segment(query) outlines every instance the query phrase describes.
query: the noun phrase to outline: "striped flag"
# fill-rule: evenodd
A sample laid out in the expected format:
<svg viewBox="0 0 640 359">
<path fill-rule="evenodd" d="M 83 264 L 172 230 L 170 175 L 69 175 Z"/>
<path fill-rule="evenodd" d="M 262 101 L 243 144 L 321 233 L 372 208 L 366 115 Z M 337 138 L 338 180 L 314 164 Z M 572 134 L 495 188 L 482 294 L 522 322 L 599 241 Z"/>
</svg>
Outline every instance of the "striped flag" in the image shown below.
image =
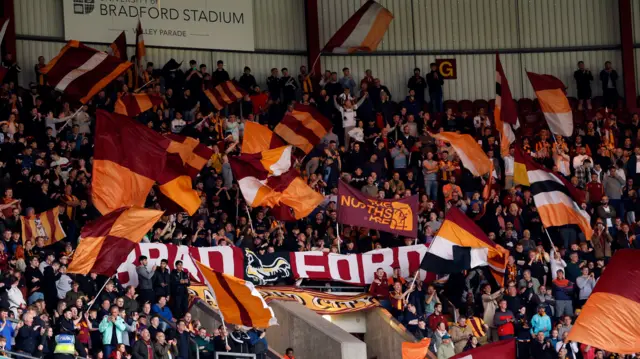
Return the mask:
<svg viewBox="0 0 640 359">
<path fill-rule="evenodd" d="M 581 343 L 611 352 L 623 354 L 634 354 L 640 351 L 640 294 L 637 289 L 637 285 L 631 284 L 640 282 L 640 251 L 632 249 L 624 249 L 616 252 L 607 265 L 601 276 L 569 333 L 568 340 Z"/>
<path fill-rule="evenodd" d="M 329 132 L 332 127 L 331 122 L 327 119 L 315 108 L 311 106 L 296 104 L 293 111 L 285 115 L 281 122 L 275 127 L 274 132 L 280 136 L 284 141 L 301 149 L 308 154 L 316 145 L 320 143 L 323 137 Z"/>
<path fill-rule="evenodd" d="M 218 111 L 231 104 L 242 99 L 247 93 L 241 88 L 237 81 L 233 80 L 230 80 L 220 84 L 213 89 L 209 89 L 204 92 L 207 97 Z"/>
<path fill-rule="evenodd" d="M 154 107 L 162 105 L 164 101 L 160 95 L 140 93 L 138 94 L 126 94 L 118 99 L 115 104 L 114 112 L 129 117 L 133 117 Z"/>
<path fill-rule="evenodd" d="M 504 281 L 504 274 L 507 263 L 509 252 L 489 239 L 482 229 L 456 207 L 452 207 L 447 212 L 443 223 L 422 261 L 421 268 L 429 272 L 440 274 L 457 273 L 477 267 L 488 265 L 498 284 L 502 285 Z"/>
<path fill-rule="evenodd" d="M 245 122 L 244 135 L 241 151 L 244 154 L 253 154 L 279 147 L 286 146 L 286 143 L 277 135 L 272 132 L 268 127 L 255 122 L 249 121 Z"/>
<path fill-rule="evenodd" d="M 131 63 L 86 46 L 75 40 L 70 40 L 63 48 L 57 56 L 41 69 L 42 73 L 47 75 L 48 83 L 68 96 L 86 104 L 95 95 L 129 68 Z"/>
<path fill-rule="evenodd" d="M 266 206 L 283 212 L 288 211 L 294 212 L 290 215 L 296 219 L 306 218 L 325 198 L 306 184 L 296 169 L 291 168 L 291 146 L 287 146 L 254 154 L 245 154 L 229 158 L 232 170 L 247 204 L 253 207 Z M 277 206 L 288 206 L 283 208 Z"/>
<path fill-rule="evenodd" d="M 162 193 L 192 215 L 199 208 L 200 198 L 192 186 L 192 178 L 200 171 L 212 154 L 211 150 L 201 145 L 195 139 L 179 136 L 165 137 L 127 117 L 98 110 L 97 116 L 93 174 L 92 197 L 94 205 L 101 213 L 105 214 L 122 207 L 134 206 L 143 207 L 148 193 L 156 181 Z M 135 154 L 131 152 L 132 147 L 136 149 Z"/>
<path fill-rule="evenodd" d="M 563 226 L 569 224 L 577 225 L 584 233 L 589 241 L 592 236 L 592 230 L 590 224 L 590 215 L 579 206 L 585 202 L 584 196 L 568 181 L 561 176 L 555 174 L 533 161 L 531 157 L 523 153 L 517 146 L 514 157 L 514 182 L 530 186 L 531 193 L 544 227 Z"/>
<path fill-rule="evenodd" d="M 278 325 L 277 320 L 273 311 L 268 305 L 252 283 L 223 273 L 216 272 L 193 258 L 193 261 L 196 265 L 196 269 L 213 296 L 218 306 L 222 322 L 249 327 L 260 328 L 267 328 L 274 325 Z"/>
<path fill-rule="evenodd" d="M 115 39 L 113 43 L 110 44 L 109 49 L 109 55 L 119 58 L 123 61 L 127 61 L 128 59 L 127 53 L 126 34 L 123 30 L 120 35 Z"/>
<path fill-rule="evenodd" d="M 94 273 L 104 275 L 109 277 L 115 274 L 118 268 L 126 259 L 129 254 L 164 213 L 160 211 L 133 207 L 131 208 L 119 208 L 87 224 L 82 228 L 80 241 L 68 269 L 69 273 L 85 274 Z"/>
<path fill-rule="evenodd" d="M 37 237 L 44 237 L 46 246 L 57 242 L 66 237 L 65 233 L 58 218 L 59 214 L 59 208 L 55 207 L 50 210 L 37 214 L 31 217 L 21 217 L 22 235 L 23 244 L 27 240 L 33 240 Z"/>
<path fill-rule="evenodd" d="M 510 145 L 516 138 L 511 125 L 518 125 L 517 109 L 510 90 L 508 81 L 505 75 L 500 59 L 499 54 L 496 54 L 496 93 L 494 113 L 494 118 L 496 127 L 500 134 L 500 138 L 501 154 L 504 156 L 508 154 Z"/>
<path fill-rule="evenodd" d="M 343 53 L 368 52 L 375 51 L 388 29 L 390 24 L 394 17 L 390 11 L 374 1 L 368 1 L 352 16 L 345 23 L 331 38 L 321 52 Z"/>
<path fill-rule="evenodd" d="M 464 134 L 460 134 L 453 132 L 440 132 L 442 133 L 429 134 L 437 140 L 449 142 L 460 158 L 465 168 L 466 168 L 475 176 L 480 176 L 492 172 L 492 161 L 489 159 L 480 146 L 470 135 Z"/>
<path fill-rule="evenodd" d="M 546 75 L 527 72 L 528 77 L 539 101 L 541 109 L 552 133 L 568 137 L 573 134 L 573 119 L 571 107 L 565 93 L 566 87 L 562 81 L 555 77 L 550 75 Z"/>
<path fill-rule="evenodd" d="M 138 64 L 140 64 L 142 60 L 142 59 L 146 54 L 146 50 L 143 35 L 143 30 L 141 25 L 141 21 L 140 18 L 137 25 L 136 34 L 136 59 Z"/>
</svg>

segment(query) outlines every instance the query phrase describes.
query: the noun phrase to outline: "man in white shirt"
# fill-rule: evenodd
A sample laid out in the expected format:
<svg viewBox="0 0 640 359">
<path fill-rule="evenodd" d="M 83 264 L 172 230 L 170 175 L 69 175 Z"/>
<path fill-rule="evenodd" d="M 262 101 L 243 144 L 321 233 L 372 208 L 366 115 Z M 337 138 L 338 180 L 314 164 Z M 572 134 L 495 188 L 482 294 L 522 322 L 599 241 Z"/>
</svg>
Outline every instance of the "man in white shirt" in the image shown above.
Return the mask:
<svg viewBox="0 0 640 359">
<path fill-rule="evenodd" d="M 176 112 L 176 117 L 171 122 L 171 132 L 174 133 L 180 133 L 182 130 L 186 125 L 186 121 L 182 119 L 182 115 L 180 112 Z"/>
<path fill-rule="evenodd" d="M 574 157 L 573 162 L 573 168 L 576 169 L 582 165 L 585 159 L 589 159 L 593 164 L 593 161 L 591 157 L 586 154 L 586 147 L 582 146 L 580 147 L 579 148 L 579 154 Z"/>
<path fill-rule="evenodd" d="M 503 157 L 504 161 L 505 171 L 505 189 L 508 190 L 513 188 L 514 182 L 513 184 L 514 172 L 514 156 L 515 148 L 511 147 L 508 154 Z"/>
</svg>

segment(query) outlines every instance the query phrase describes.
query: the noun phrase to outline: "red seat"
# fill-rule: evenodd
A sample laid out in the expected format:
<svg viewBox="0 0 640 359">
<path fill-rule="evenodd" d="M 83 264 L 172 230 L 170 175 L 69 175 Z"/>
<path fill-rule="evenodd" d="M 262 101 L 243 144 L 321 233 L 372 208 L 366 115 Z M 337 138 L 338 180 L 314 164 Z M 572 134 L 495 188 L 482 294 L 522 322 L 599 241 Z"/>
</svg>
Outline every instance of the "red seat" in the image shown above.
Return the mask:
<svg viewBox="0 0 640 359">
<path fill-rule="evenodd" d="M 461 112 L 467 112 L 470 114 L 474 113 L 474 109 L 473 102 L 469 100 L 462 100 L 458 102 L 459 110 Z"/>
<path fill-rule="evenodd" d="M 484 108 L 486 112 L 489 112 L 489 102 L 485 101 L 487 100 L 478 99 L 480 100 L 475 100 L 473 103 L 473 109 L 474 113 L 478 113 L 481 108 Z"/>
<path fill-rule="evenodd" d="M 526 113 L 533 112 L 533 101 L 530 99 L 526 98 L 522 98 L 517 101 L 517 106 L 519 114 L 520 113 Z"/>
<path fill-rule="evenodd" d="M 602 96 L 594 96 L 592 100 L 592 108 L 594 109 L 598 109 L 604 107 L 604 100 Z"/>
<path fill-rule="evenodd" d="M 586 117 L 584 111 L 573 111 L 573 122 L 575 127 L 577 127 L 584 126 L 586 122 Z"/>
<path fill-rule="evenodd" d="M 579 102 L 577 98 L 573 97 L 568 97 L 568 101 L 572 110 L 573 110 L 578 108 L 578 104 Z"/>
<path fill-rule="evenodd" d="M 446 100 L 445 102 L 444 100 L 443 106 L 445 111 L 450 108 L 452 109 L 455 114 L 458 110 L 458 102 L 454 100 Z"/>
<path fill-rule="evenodd" d="M 539 101 L 536 97 L 533 101 L 533 111 L 540 111 L 540 106 Z"/>
</svg>

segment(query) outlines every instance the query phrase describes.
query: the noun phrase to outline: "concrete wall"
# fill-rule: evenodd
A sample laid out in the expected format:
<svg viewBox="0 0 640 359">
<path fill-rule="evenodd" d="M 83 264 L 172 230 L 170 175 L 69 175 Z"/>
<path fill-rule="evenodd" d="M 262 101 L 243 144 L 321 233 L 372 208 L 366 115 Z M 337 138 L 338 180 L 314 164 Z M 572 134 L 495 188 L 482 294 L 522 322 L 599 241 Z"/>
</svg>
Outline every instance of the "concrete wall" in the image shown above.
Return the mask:
<svg viewBox="0 0 640 359">
<path fill-rule="evenodd" d="M 367 358 L 388 359 L 396 359 L 402 356 L 402 342 L 416 342 L 415 338 L 410 334 L 406 332 L 406 328 L 390 315 L 389 312 L 381 308 L 377 308 L 367 312 L 367 332 L 365 335 L 365 341 L 367 349 Z"/>
<path fill-rule="evenodd" d="M 326 320 L 319 315 L 296 302 L 274 301 L 270 303 L 280 325 L 272 327 L 267 330 L 267 339 L 270 347 L 283 354 L 287 347 L 293 347 L 297 355 L 306 359 L 368 359 L 366 345 L 362 342 L 337 326 Z"/>
</svg>

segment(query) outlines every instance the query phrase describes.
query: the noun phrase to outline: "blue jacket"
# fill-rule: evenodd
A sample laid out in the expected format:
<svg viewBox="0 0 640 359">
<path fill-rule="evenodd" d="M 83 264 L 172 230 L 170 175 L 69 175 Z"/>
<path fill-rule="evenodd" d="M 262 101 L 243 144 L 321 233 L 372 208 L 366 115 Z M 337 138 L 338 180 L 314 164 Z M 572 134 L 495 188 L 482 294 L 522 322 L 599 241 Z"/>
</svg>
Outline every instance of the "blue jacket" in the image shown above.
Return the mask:
<svg viewBox="0 0 640 359">
<path fill-rule="evenodd" d="M 172 322 L 170 321 L 174 318 L 173 317 L 171 310 L 166 305 L 162 308 L 160 308 L 158 304 L 154 304 L 152 307 L 152 313 L 157 314 L 167 321 Z"/>
<path fill-rule="evenodd" d="M 11 351 L 12 343 L 12 339 L 14 336 L 15 330 L 12 323 L 8 321 L 5 321 L 5 324 L 0 331 L 0 335 L 2 335 L 5 339 L 6 337 L 6 342 L 5 349 Z M 0 324 L 1 327 L 3 325 L 1 324 Z"/>
<path fill-rule="evenodd" d="M 552 328 L 552 324 L 549 315 L 540 316 L 539 314 L 535 314 L 532 318 L 531 323 L 531 333 L 534 335 L 542 331 L 545 335 L 545 337 L 549 337 L 551 328 Z"/>
<path fill-rule="evenodd" d="M 261 343 L 265 349 L 268 348 L 268 344 L 266 338 L 260 338 L 260 336 L 262 332 L 255 330 L 251 330 L 247 333 L 250 339 L 250 344 L 255 347 L 257 343 Z"/>
</svg>

